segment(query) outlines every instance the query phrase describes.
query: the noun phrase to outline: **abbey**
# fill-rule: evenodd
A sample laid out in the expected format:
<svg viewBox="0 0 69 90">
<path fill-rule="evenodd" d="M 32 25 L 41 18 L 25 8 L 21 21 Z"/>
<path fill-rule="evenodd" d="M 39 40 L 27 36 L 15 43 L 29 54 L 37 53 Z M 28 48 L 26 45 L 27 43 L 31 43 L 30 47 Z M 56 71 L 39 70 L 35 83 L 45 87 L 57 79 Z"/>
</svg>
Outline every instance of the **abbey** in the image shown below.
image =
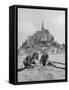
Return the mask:
<svg viewBox="0 0 69 90">
<path fill-rule="evenodd" d="M 51 35 L 48 29 L 45 29 L 43 20 L 42 23 L 41 30 L 40 31 L 36 30 L 38 31 L 31 36 L 29 36 L 27 41 L 28 45 L 32 45 L 42 42 L 50 42 L 54 41 L 54 39 L 53 35 Z"/>
<path fill-rule="evenodd" d="M 44 28 L 44 22 L 42 21 L 41 34 L 41 41 L 49 41 L 47 42 L 52 41 L 54 40 L 54 37 L 50 34 L 49 30 Z"/>
</svg>

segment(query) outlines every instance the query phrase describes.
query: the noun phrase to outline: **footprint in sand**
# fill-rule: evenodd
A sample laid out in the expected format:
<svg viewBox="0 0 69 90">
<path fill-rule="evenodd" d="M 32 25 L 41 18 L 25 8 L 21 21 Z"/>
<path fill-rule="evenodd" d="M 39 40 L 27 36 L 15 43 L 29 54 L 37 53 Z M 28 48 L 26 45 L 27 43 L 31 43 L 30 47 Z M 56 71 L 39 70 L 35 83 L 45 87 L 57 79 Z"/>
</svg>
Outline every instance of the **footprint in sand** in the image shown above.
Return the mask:
<svg viewBox="0 0 69 90">
<path fill-rule="evenodd" d="M 53 75 L 51 74 L 49 74 L 49 79 L 54 79 Z"/>
</svg>

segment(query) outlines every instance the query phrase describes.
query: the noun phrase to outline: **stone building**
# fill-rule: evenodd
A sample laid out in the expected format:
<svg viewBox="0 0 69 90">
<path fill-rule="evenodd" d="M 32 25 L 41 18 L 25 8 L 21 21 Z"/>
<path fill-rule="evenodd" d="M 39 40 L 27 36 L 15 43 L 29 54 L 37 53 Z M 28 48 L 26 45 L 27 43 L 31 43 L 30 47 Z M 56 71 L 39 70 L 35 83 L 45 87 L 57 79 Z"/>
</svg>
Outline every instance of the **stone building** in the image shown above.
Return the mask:
<svg viewBox="0 0 69 90">
<path fill-rule="evenodd" d="M 34 35 L 28 37 L 27 43 L 29 46 L 33 46 L 33 45 L 38 43 L 41 42 L 50 42 L 54 41 L 54 37 L 50 34 L 49 30 L 44 28 L 44 22 L 42 21 L 41 31 L 36 31 L 38 32 L 34 33 Z"/>
</svg>

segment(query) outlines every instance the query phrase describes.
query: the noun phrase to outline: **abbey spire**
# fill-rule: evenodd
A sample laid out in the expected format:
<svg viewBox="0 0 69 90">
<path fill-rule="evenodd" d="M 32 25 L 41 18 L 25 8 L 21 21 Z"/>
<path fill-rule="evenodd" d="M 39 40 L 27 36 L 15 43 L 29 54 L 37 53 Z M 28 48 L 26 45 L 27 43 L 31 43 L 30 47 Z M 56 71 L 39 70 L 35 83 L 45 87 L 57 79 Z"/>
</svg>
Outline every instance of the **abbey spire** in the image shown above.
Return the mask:
<svg viewBox="0 0 69 90">
<path fill-rule="evenodd" d="M 42 20 L 42 25 L 41 30 L 44 30 L 44 22 Z"/>
</svg>

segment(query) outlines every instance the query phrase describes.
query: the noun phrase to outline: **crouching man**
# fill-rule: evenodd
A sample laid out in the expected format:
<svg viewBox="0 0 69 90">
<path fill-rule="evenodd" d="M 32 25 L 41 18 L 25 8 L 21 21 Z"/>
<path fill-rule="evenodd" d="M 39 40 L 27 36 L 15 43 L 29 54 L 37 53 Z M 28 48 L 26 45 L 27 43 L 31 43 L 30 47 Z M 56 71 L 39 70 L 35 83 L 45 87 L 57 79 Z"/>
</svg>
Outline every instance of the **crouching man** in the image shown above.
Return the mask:
<svg viewBox="0 0 69 90">
<path fill-rule="evenodd" d="M 41 57 L 40 61 L 40 65 L 45 66 L 47 65 L 48 57 L 49 57 L 48 54 L 44 53 L 43 54 Z"/>
<path fill-rule="evenodd" d="M 23 68 L 28 68 L 32 67 L 32 63 L 31 65 L 32 60 L 31 56 L 27 56 L 23 62 L 23 63 L 25 67 Z"/>
</svg>

